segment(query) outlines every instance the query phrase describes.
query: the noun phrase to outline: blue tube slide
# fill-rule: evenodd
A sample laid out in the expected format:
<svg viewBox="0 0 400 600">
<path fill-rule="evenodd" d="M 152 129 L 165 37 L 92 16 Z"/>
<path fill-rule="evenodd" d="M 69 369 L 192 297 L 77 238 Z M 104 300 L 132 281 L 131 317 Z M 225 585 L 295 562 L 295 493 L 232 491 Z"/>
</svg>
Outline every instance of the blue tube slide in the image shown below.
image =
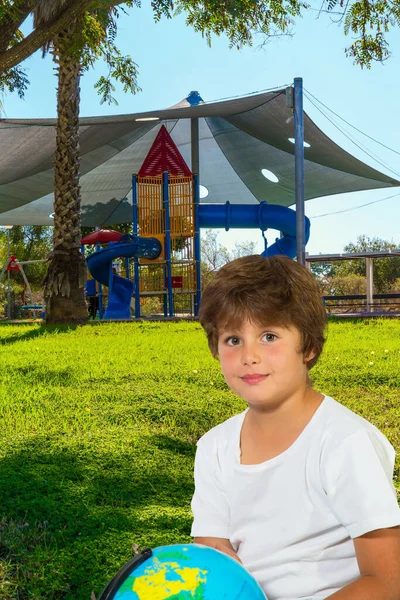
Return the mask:
<svg viewBox="0 0 400 600">
<path fill-rule="evenodd" d="M 276 229 L 283 233 L 283 238 L 276 238 L 275 242 L 261 254 L 266 257 L 278 254 L 284 254 L 292 258 L 296 257 L 296 212 L 286 207 L 261 202 L 257 205 L 237 204 L 232 204 L 228 201 L 224 204 L 199 204 L 198 209 L 199 228 L 223 228 L 227 231 L 232 228 L 258 228 L 264 231 L 269 228 Z M 309 241 L 310 231 L 310 220 L 305 216 L 305 243 Z"/>
<path fill-rule="evenodd" d="M 109 288 L 107 307 L 104 316 L 105 319 L 131 319 L 130 307 L 131 301 L 135 288 L 135 284 L 128 279 L 117 275 L 112 272 L 112 263 L 115 258 L 128 258 L 133 257 L 151 259 L 156 259 L 160 254 L 162 250 L 161 244 L 159 240 L 155 238 L 145 238 L 129 235 L 123 235 L 118 242 L 110 243 L 107 247 L 94 252 L 86 258 L 88 269 L 93 278 Z"/>
</svg>

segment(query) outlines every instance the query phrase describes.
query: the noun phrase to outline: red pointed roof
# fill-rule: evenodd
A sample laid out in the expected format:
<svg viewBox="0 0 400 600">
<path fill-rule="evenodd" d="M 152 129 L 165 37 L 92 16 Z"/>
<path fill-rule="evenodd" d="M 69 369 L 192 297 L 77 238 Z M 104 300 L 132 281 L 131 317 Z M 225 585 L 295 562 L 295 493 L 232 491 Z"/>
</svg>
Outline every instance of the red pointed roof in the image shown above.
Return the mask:
<svg viewBox="0 0 400 600">
<path fill-rule="evenodd" d="M 185 162 L 176 145 L 163 124 L 159 132 L 150 149 L 148 154 L 143 163 L 138 175 L 142 177 L 147 176 L 155 176 L 167 171 L 173 175 L 182 175 L 189 176 L 192 174 L 189 168 Z"/>
</svg>

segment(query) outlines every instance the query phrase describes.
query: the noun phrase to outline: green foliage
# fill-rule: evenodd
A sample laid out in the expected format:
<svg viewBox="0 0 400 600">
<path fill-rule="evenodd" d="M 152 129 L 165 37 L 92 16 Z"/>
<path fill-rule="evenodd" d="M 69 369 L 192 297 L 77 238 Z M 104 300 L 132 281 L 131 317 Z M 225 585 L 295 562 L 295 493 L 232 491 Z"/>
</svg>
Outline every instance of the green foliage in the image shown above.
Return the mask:
<svg viewBox="0 0 400 600">
<path fill-rule="evenodd" d="M 38 260 L 46 258 L 52 248 L 52 227 L 42 226 L 14 226 L 10 231 L 10 254 L 15 255 L 19 261 Z M 41 288 L 42 282 L 47 269 L 46 263 L 36 263 L 24 267 L 28 280 L 33 290 Z M 5 263 L 7 258 L 7 234 L 5 230 L 2 230 L 3 235 L 0 235 L 0 262 L 2 266 Z M 23 285 L 23 280 L 20 272 L 12 272 L 13 283 L 17 285 L 17 289 L 22 289 Z"/>
<path fill-rule="evenodd" d="M 9 231 L 10 239 L 10 254 L 16 256 L 19 261 L 38 260 L 46 259 L 52 247 L 52 227 L 32 226 L 15 226 Z M 34 315 L 26 313 L 22 314 L 20 308 L 24 303 L 32 304 L 32 299 L 25 288 L 24 280 L 20 271 L 10 271 L 10 299 L 8 296 L 8 273 L 4 275 L 0 285 L 0 318 L 6 318 L 8 298 L 10 301 L 12 318 L 30 317 Z M 24 270 L 32 292 L 34 304 L 41 304 L 43 300 L 41 296 L 42 283 L 47 270 L 47 262 L 24 265 Z M 0 270 L 7 261 L 8 252 L 7 230 L 0 230 Z"/>
<path fill-rule="evenodd" d="M 352 273 L 344 275 L 338 275 L 329 280 L 329 283 L 325 287 L 325 293 L 328 295 L 366 295 L 366 277 Z"/>
<path fill-rule="evenodd" d="M 190 541 L 190 502 L 193 491 L 193 463 L 196 441 L 207 430 L 245 408 L 245 404 L 229 391 L 220 372 L 219 365 L 210 355 L 205 336 L 198 323 L 145 323 L 105 324 L 81 327 L 1 326 L 0 331 L 0 492 L 2 507 L 0 526 L 0 600 L 31 598 L 38 600 L 89 600 L 92 591 L 98 596 L 108 581 L 131 556 L 133 546 L 149 547 Z M 395 319 L 329 323 L 328 340 L 321 359 L 311 372 L 315 388 L 331 395 L 379 427 L 398 451 L 400 447 L 400 419 L 398 401 L 400 351 L 398 345 L 400 322 Z M 396 485 L 399 464 L 396 460 Z"/>
<path fill-rule="evenodd" d="M 332 276 L 333 276 L 333 270 L 332 263 L 326 262 L 310 262 L 310 269 L 312 273 L 319 281 L 323 281 Z"/>
<path fill-rule="evenodd" d="M 392 27 L 400 27 L 400 0 L 392 0 L 388 2 L 384 0 L 359 0 L 345 3 L 341 0 L 328 0 L 328 12 L 340 6 L 344 23 L 344 35 L 355 35 L 356 39 L 345 51 L 347 56 L 354 58 L 354 63 L 360 66 L 370 68 L 373 61 L 383 62 L 389 55 L 389 48 L 386 35 Z"/>
<path fill-rule="evenodd" d="M 356 240 L 356 242 L 351 242 L 344 247 L 344 252 L 350 252 L 355 253 L 359 252 L 376 251 L 392 249 L 400 247 L 392 241 L 390 242 L 376 237 L 370 238 L 365 235 L 359 235 Z"/>
<path fill-rule="evenodd" d="M 17 22 L 18 16 L 18 8 L 20 3 L 13 0 L 0 0 L 0 24 L 6 19 L 11 19 Z"/>
<path fill-rule="evenodd" d="M 115 43 L 117 34 L 117 20 L 123 8 L 107 7 L 108 2 L 99 0 L 97 7 L 93 11 L 84 13 L 76 35 L 69 41 L 68 52 L 81 63 L 83 72 L 93 67 L 99 59 L 103 59 L 108 70 L 107 74 L 101 76 L 95 86 L 103 102 L 118 104 L 113 95 L 115 88 L 113 81 L 121 82 L 124 92 L 137 93 L 140 89 L 137 83 L 137 66 L 130 56 L 123 56 Z M 22 99 L 29 83 L 29 81 L 21 67 L 14 67 L 4 74 L 0 73 L 0 93 L 16 91 Z M 2 19 L 8 17 L 15 20 L 15 3 L 8 1 L 0 7 L 0 28 Z M 17 30 L 10 39 L 9 48 L 18 44 L 24 37 L 21 31 Z M 43 6 L 43 13 L 37 21 L 37 27 L 43 23 L 46 5 L 39 3 L 37 9 L 41 11 Z M 130 0 L 123 3 L 127 7 L 140 6 L 140 1 Z M 53 48 L 53 40 L 49 40 L 44 48 L 45 53 Z M 49 13 L 49 19 L 53 17 L 58 12 L 55 8 L 54 11 Z M 63 43 L 63 53 L 67 49 Z"/>
<path fill-rule="evenodd" d="M 296 0 L 271 0 L 267 1 L 241 0 L 229 0 L 222 2 L 215 0 L 208 2 L 196 0 L 177 0 L 176 5 L 176 13 L 185 12 L 187 16 L 186 23 L 203 34 L 210 46 L 212 34 L 218 35 L 225 34 L 230 41 L 230 46 L 240 47 L 252 44 L 254 33 L 262 33 L 267 36 L 276 31 L 285 33 L 293 22 L 293 18 L 301 15 L 301 10 L 308 7 L 304 2 Z M 155 6 L 160 3 L 154 2 Z"/>
<path fill-rule="evenodd" d="M 310 4 L 300 0 L 227 0 L 223 2 L 216 0 L 207 1 L 201 0 L 153 0 L 151 4 L 156 22 L 163 18 L 171 18 L 180 13 L 186 13 L 186 23 L 204 36 L 210 45 L 212 36 L 226 34 L 232 46 L 240 47 L 251 44 L 256 33 L 268 36 L 278 33 L 287 33 L 294 22 L 305 11 L 311 8 Z M 113 79 L 119 81 L 125 91 L 136 93 L 139 89 L 137 82 L 137 66 L 130 57 L 121 55 L 116 45 L 117 19 L 124 8 L 140 7 L 140 0 L 121 0 L 116 7 L 113 0 L 94 0 L 90 11 L 82 9 L 83 27 L 76 41 L 74 52 L 81 51 L 83 69 L 89 68 L 100 58 L 104 59 L 109 72 L 101 76 L 96 85 L 102 102 L 115 103 Z M 356 38 L 345 51 L 359 66 L 370 68 L 373 61 L 384 61 L 389 55 L 387 35 L 391 29 L 400 27 L 400 0 L 345 0 L 322 0 L 321 11 L 335 16 L 335 20 L 343 21 L 344 34 Z M 32 9 L 25 6 L 22 0 L 0 0 L 0 30 L 3 46 L 0 50 L 0 60 L 12 47 L 21 43 L 24 34 L 14 25 L 26 20 Z M 17 68 L 17 58 L 7 74 L 0 73 L 0 90 L 16 91 L 23 96 L 28 81 L 24 72 Z M 50 11 L 46 9 L 53 17 L 61 11 L 55 8 Z M 68 13 L 73 7 L 58 4 Z M 51 37 L 44 43 L 47 50 L 51 44 Z M 20 9 L 23 4 L 25 12 L 21 14 Z M 32 46 L 31 53 L 38 49 Z M 8 41 L 4 49 L 4 39 Z"/>
<path fill-rule="evenodd" d="M 137 66 L 130 56 L 123 56 L 116 45 L 118 10 L 114 8 L 108 11 L 100 10 L 92 14 L 86 13 L 83 34 L 85 41 L 81 57 L 83 71 L 93 67 L 97 60 L 101 58 L 105 61 L 108 71 L 107 75 L 101 76 L 95 86 L 101 98 L 101 103 L 119 104 L 113 95 L 115 88 L 113 81 L 117 81 L 122 84 L 124 92 L 137 93 L 140 89 L 137 83 Z"/>
<path fill-rule="evenodd" d="M 20 99 L 24 99 L 26 90 L 28 89 L 29 81 L 24 70 L 18 66 L 11 69 L 4 74 L 0 75 L 0 94 L 4 95 L 7 90 L 12 93 L 16 91 Z"/>
</svg>

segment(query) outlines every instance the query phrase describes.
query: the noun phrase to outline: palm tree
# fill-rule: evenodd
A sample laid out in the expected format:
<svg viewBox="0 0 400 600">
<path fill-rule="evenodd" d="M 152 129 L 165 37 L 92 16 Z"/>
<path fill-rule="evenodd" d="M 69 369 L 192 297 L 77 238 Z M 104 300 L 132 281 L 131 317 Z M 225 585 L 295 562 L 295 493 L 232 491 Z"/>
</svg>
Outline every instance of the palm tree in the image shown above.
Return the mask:
<svg viewBox="0 0 400 600">
<path fill-rule="evenodd" d="M 44 294 L 46 305 L 46 320 L 47 324 L 58 323 L 84 323 L 89 319 L 84 294 L 84 286 L 86 279 L 86 262 L 80 251 L 81 230 L 80 225 L 80 210 L 81 200 L 79 178 L 79 117 L 81 65 L 79 54 L 80 47 L 79 38 L 81 21 L 74 21 L 52 41 L 51 50 L 58 74 L 56 143 L 56 151 L 54 167 L 54 219 L 53 250 L 50 256 L 50 262 L 44 282 Z M 35 26 L 52 19 L 64 6 L 68 0 L 37 0 L 34 14 Z M 50 50 L 49 44 L 45 50 Z"/>
</svg>

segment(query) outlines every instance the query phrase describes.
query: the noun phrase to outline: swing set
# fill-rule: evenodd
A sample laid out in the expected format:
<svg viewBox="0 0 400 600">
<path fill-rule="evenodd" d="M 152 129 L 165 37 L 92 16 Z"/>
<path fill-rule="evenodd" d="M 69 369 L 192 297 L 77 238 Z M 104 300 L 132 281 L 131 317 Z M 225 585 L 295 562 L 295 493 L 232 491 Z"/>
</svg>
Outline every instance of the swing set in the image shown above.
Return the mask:
<svg viewBox="0 0 400 600">
<path fill-rule="evenodd" d="M 1 283 L 6 272 L 10 275 L 10 271 L 19 271 L 23 277 L 25 290 L 28 294 L 30 300 L 30 304 L 26 304 L 21 307 L 24 310 L 32 310 L 35 320 L 39 318 L 37 312 L 40 315 L 43 311 L 43 305 L 35 304 L 31 288 L 24 269 L 24 265 L 36 263 L 41 263 L 46 262 L 47 259 L 42 259 L 23 261 L 18 261 L 15 255 L 8 256 L 8 258 L 0 274 L 0 283 Z M 10 317 L 10 276 L 8 282 L 8 317 Z"/>
</svg>

